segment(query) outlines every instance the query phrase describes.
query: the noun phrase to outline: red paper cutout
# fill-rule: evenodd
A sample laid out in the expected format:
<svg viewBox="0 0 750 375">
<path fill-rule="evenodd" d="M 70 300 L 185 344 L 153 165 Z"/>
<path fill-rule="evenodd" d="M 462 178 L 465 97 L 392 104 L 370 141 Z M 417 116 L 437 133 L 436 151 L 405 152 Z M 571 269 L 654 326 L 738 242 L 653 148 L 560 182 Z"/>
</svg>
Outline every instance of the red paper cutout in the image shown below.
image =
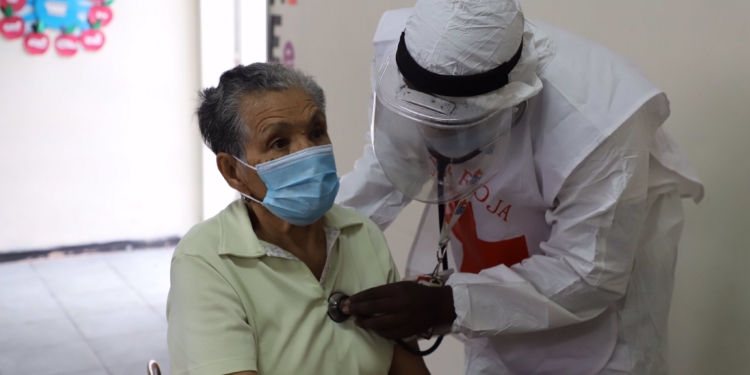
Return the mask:
<svg viewBox="0 0 750 375">
<path fill-rule="evenodd" d="M 85 50 L 90 51 L 96 51 L 102 48 L 104 44 L 106 39 L 104 34 L 102 31 L 95 29 L 90 29 L 81 33 L 81 35 L 79 39 L 81 43 Z"/>
<path fill-rule="evenodd" d="M 59 55 L 68 57 L 75 55 L 78 51 L 78 42 L 77 38 L 73 35 L 69 34 L 62 34 L 56 38 L 55 43 L 55 47 Z"/>
<path fill-rule="evenodd" d="M 48 49 L 50 44 L 49 37 L 43 33 L 35 32 L 27 35 L 24 39 L 24 46 L 27 52 L 32 55 L 37 55 L 44 54 Z"/>
<path fill-rule="evenodd" d="M 107 26 L 111 22 L 113 17 L 113 13 L 110 7 L 106 6 L 98 5 L 99 6 L 94 6 L 89 10 L 89 14 L 88 19 L 91 25 L 95 25 L 97 21 L 101 21 L 101 27 Z"/>
<path fill-rule="evenodd" d="M 0 6 L 3 9 L 8 8 L 6 7 L 11 6 L 12 10 L 16 12 L 20 11 L 26 4 L 26 0 L 0 0 Z"/>
<path fill-rule="evenodd" d="M 10 16 L 12 17 L 7 17 L 0 20 L 0 34 L 5 38 L 9 40 L 16 39 L 22 37 L 25 31 L 25 22 L 20 17 L 14 16 Z"/>
</svg>

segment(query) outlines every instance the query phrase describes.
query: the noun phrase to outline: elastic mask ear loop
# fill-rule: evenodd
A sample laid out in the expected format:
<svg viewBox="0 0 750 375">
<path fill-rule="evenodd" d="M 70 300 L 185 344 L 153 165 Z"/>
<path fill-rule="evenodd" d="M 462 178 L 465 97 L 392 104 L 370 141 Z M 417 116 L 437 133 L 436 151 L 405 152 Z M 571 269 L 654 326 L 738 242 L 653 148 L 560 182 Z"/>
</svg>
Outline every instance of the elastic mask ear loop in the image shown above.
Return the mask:
<svg viewBox="0 0 750 375">
<path fill-rule="evenodd" d="M 238 192 L 248 204 L 249 202 L 250 201 L 263 205 L 262 201 L 258 200 L 247 194 L 245 194 L 240 191 L 238 191 Z M 248 164 L 235 156 L 233 156 L 238 162 L 247 167 L 256 171 L 257 173 L 257 168 Z"/>
</svg>

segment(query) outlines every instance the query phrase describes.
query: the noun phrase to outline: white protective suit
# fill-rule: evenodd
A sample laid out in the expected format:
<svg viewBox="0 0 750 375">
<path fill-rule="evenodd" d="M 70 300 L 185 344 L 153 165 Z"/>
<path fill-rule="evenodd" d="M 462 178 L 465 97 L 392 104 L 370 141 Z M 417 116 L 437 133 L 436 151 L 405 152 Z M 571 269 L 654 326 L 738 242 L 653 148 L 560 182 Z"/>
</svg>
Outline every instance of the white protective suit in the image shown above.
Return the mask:
<svg viewBox="0 0 750 375">
<path fill-rule="evenodd" d="M 683 218 L 681 197 L 691 197 L 697 202 L 703 198 L 703 188 L 682 154 L 662 126 L 669 115 L 669 101 L 633 64 L 608 49 L 541 22 L 526 20 L 525 31 L 534 40 L 525 47 L 539 59 L 537 71 L 544 88 L 530 100 L 522 121 L 512 129 L 507 168 L 476 191 L 467 210 L 453 229 L 451 245 L 458 273 L 450 278 L 457 316 L 452 329 L 466 344 L 466 374 L 666 374 L 666 329 L 674 277 L 674 269 Z M 343 177 L 337 202 L 366 214 L 384 230 L 410 201 L 394 188 L 379 167 L 370 144 L 352 172 Z M 407 266 L 407 274 L 429 273 L 435 265 L 438 234 L 437 206 L 427 205 Z M 373 85 L 383 60 L 394 51 L 412 9 L 388 11 L 381 20 L 374 39 Z"/>
</svg>

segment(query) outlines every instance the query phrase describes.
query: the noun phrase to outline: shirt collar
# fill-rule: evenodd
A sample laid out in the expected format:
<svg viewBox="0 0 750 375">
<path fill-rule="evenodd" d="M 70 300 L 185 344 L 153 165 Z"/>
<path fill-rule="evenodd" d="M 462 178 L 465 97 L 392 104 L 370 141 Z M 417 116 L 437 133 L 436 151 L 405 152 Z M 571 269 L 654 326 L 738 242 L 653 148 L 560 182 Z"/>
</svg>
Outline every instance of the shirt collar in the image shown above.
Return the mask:
<svg viewBox="0 0 750 375">
<path fill-rule="evenodd" d="M 274 244 L 265 242 L 266 241 L 260 241 L 263 246 L 267 256 L 271 257 L 275 257 L 299 261 L 300 259 L 298 257 Z M 340 230 L 332 227 L 324 226 L 324 229 L 326 237 L 326 252 L 327 256 L 329 256 L 336 241 L 340 233 Z"/>
<path fill-rule="evenodd" d="M 220 213 L 218 218 L 220 223 L 220 242 L 218 251 L 219 255 L 229 255 L 246 258 L 258 258 L 266 255 L 266 250 L 254 232 L 249 217 L 247 208 L 245 204 L 242 200 L 236 200 Z M 362 218 L 345 208 L 335 205 L 323 217 L 325 226 L 341 231 L 346 228 L 364 224 Z"/>
</svg>

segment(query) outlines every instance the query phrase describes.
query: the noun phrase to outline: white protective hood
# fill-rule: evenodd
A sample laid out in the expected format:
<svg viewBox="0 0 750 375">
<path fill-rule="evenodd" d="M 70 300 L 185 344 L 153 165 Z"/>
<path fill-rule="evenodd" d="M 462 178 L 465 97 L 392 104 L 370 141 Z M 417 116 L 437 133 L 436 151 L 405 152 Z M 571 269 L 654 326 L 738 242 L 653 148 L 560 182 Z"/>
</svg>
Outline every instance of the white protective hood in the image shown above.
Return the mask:
<svg viewBox="0 0 750 375">
<path fill-rule="evenodd" d="M 474 98 L 477 102 L 503 103 L 502 107 L 507 108 L 517 105 L 539 93 L 543 85 L 537 74 L 538 56 L 535 50 L 533 34 L 525 29 L 525 19 L 518 1 L 435 0 L 421 0 L 416 5 L 411 16 L 406 23 L 405 34 L 405 44 L 411 55 L 420 66 L 431 72 L 444 75 L 455 75 L 464 76 L 487 72 L 512 59 L 518 50 L 522 39 L 524 44 L 521 59 L 509 76 L 509 84 L 500 89 Z"/>
</svg>

